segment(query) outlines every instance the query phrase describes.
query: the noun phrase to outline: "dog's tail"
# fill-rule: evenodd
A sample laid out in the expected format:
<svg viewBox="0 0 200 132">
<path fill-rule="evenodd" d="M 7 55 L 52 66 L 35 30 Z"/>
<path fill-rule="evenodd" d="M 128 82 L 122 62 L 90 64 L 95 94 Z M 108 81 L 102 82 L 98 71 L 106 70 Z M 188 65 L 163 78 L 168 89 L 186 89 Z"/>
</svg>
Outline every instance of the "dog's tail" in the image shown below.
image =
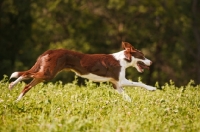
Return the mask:
<svg viewBox="0 0 200 132">
<path fill-rule="evenodd" d="M 12 73 L 9 79 L 16 78 L 17 78 L 24 74 L 25 72 L 26 71 L 22 72 L 16 72 Z"/>
</svg>

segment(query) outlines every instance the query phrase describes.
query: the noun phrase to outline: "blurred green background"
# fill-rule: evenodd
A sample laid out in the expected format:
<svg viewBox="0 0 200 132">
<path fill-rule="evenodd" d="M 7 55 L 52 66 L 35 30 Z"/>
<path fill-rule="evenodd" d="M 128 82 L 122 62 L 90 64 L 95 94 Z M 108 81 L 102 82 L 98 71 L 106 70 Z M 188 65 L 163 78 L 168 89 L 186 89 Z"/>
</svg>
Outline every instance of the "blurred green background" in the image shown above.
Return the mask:
<svg viewBox="0 0 200 132">
<path fill-rule="evenodd" d="M 27 70 L 34 64 L 38 56 L 46 50 L 58 48 L 64 48 L 78 51 L 86 53 L 111 53 L 121 51 L 121 42 L 124 41 L 130 42 L 134 47 L 142 51 L 153 63 L 150 70 L 140 74 L 133 68 L 128 68 L 127 73 L 127 78 L 137 82 L 139 75 L 142 79 L 142 81 L 148 84 L 153 84 L 157 81 L 161 84 L 172 80 L 178 85 L 186 85 L 192 78 L 198 85 L 200 82 L 200 16 L 200 1 L 196 0 L 138 0 L 50 0 L 0 0 L 0 79 L 5 74 L 9 76 L 12 72 L 16 71 Z M 70 72 L 62 73 L 54 80 L 61 80 L 66 83 L 74 79 L 74 74 Z"/>
</svg>

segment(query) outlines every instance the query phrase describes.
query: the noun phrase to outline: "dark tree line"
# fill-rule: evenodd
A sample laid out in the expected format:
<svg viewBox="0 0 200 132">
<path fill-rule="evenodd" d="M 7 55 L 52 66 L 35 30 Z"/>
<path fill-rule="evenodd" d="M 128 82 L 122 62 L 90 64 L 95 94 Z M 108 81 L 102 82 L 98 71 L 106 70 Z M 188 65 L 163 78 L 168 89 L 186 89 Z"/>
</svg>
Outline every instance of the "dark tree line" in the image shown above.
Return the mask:
<svg viewBox="0 0 200 132">
<path fill-rule="evenodd" d="M 127 72 L 127 77 L 133 80 L 137 80 L 140 75 L 143 81 L 153 85 L 157 81 L 161 84 L 173 80 L 177 85 L 186 85 L 191 78 L 198 84 L 200 83 L 200 19 L 199 15 L 200 9 L 200 2 L 197 0 L 184 0 L 168 1 L 164 0 L 156 1 L 142 0 L 144 1 L 134 0 L 103 0 L 99 1 L 85 0 L 63 0 L 51 1 L 45 0 L 41 1 L 37 0 L 1 0 L 0 5 L 0 74 L 2 78 L 4 74 L 9 75 L 14 71 L 19 70 L 27 70 L 33 65 L 37 57 L 47 49 L 64 48 L 75 50 L 88 53 L 112 53 L 121 50 L 121 41 L 128 41 L 138 49 L 142 50 L 146 56 L 154 62 L 150 70 L 142 74 L 137 73 L 134 68 L 129 68 Z M 66 73 L 60 76 L 56 78 L 66 82 L 74 78 L 71 73 Z"/>
</svg>

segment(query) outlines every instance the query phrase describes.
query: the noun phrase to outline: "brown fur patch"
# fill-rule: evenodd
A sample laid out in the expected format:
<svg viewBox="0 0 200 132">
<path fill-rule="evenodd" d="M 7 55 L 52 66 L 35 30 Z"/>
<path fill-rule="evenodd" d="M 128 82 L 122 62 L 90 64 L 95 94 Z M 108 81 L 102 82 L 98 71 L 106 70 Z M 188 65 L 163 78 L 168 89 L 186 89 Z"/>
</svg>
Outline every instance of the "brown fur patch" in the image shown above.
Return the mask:
<svg viewBox="0 0 200 132">
<path fill-rule="evenodd" d="M 102 54 L 90 54 L 92 55 L 86 54 L 82 60 L 81 58 L 81 64 L 86 70 L 87 68 L 87 71 L 93 74 L 95 74 L 99 76 L 108 77 L 112 77 L 117 80 L 119 79 L 118 76 L 119 78 L 119 74 L 121 67 L 119 61 L 116 60 L 112 55 Z"/>
<path fill-rule="evenodd" d="M 85 75 L 90 73 L 95 74 L 99 76 L 106 77 L 110 77 L 116 80 L 118 80 L 119 74 L 121 67 L 119 61 L 116 60 L 112 55 L 106 54 L 85 54 L 73 51 L 63 49 L 59 49 L 57 50 L 48 50 L 38 57 L 37 61 L 35 64 L 27 73 L 32 73 L 32 74 L 35 78 L 39 78 L 45 80 L 49 80 L 55 77 L 55 75 L 63 69 L 72 70 L 76 72 L 81 75 Z"/>
<path fill-rule="evenodd" d="M 126 61 L 131 62 L 132 61 L 131 57 L 134 56 L 136 58 L 144 60 L 145 59 L 144 54 L 140 51 L 134 48 L 130 43 L 126 42 L 122 42 L 122 46 L 125 50 L 124 54 L 125 56 L 125 60 L 128 60 Z"/>
</svg>

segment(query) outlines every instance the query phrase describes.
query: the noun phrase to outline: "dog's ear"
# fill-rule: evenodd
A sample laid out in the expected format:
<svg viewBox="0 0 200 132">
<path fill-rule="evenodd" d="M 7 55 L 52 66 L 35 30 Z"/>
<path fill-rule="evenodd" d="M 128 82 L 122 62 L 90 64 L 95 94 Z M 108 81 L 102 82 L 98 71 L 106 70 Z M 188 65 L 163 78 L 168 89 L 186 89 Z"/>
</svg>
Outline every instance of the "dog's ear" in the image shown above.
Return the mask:
<svg viewBox="0 0 200 132">
<path fill-rule="evenodd" d="M 130 52 L 126 51 L 124 51 L 125 58 L 124 59 L 129 62 L 133 61 L 132 60 L 132 56 Z"/>
<path fill-rule="evenodd" d="M 130 53 L 136 52 L 134 49 L 134 48 L 130 43 L 126 42 L 122 42 L 122 47 L 125 51 L 124 50 L 125 60 L 127 60 L 129 62 L 133 61 L 132 60 L 132 54 Z"/>
<path fill-rule="evenodd" d="M 127 42 L 122 42 L 122 48 L 126 50 L 127 49 L 131 48 L 133 46 Z"/>
</svg>

